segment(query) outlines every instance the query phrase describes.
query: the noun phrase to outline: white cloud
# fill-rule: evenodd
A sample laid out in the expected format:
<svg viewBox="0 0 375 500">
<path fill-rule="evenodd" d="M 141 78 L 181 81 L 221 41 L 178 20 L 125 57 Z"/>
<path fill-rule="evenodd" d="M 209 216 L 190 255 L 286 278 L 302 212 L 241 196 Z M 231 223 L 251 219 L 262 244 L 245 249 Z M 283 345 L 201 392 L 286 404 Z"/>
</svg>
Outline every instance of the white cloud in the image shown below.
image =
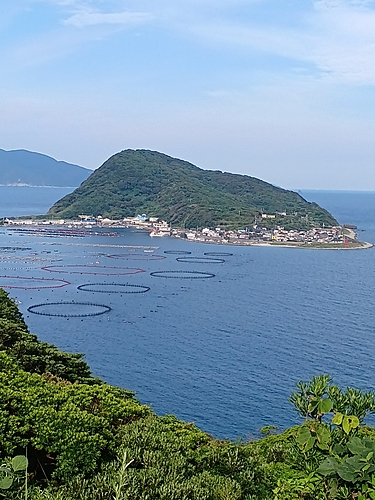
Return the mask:
<svg viewBox="0 0 375 500">
<path fill-rule="evenodd" d="M 339 8 L 346 7 L 358 7 L 363 8 L 370 7 L 374 4 L 373 0 L 317 0 L 315 3 L 315 7 L 321 9 Z"/>
<path fill-rule="evenodd" d="M 369 8 L 373 2 L 342 0 L 333 1 L 327 0 L 322 0 L 315 3 L 316 15 L 315 21 L 316 39 L 315 49 L 312 53 L 313 59 L 319 68 L 328 72 L 331 78 L 343 81 L 362 84 L 375 84 L 375 11 Z"/>
<path fill-rule="evenodd" d="M 6 66 L 4 71 L 10 73 L 21 69 L 41 66 L 52 61 L 61 59 L 80 50 L 86 45 L 108 38 L 114 33 L 139 26 L 152 21 L 152 15 L 147 12 L 125 10 L 109 12 L 96 10 L 92 7 L 94 3 L 99 7 L 101 2 L 86 0 L 22 0 L 22 7 L 25 12 L 32 12 L 36 4 L 46 4 L 53 7 L 53 10 L 49 9 L 47 18 L 49 22 L 44 23 L 41 15 L 38 31 L 33 31 L 29 36 L 26 30 L 24 35 L 8 43 L 3 41 L 0 45 L 0 55 Z M 107 1 L 102 7 L 108 7 Z M 113 2 L 109 2 L 111 7 L 114 7 Z"/>
<path fill-rule="evenodd" d="M 83 10 L 83 11 L 76 13 L 63 22 L 64 24 L 71 25 L 78 27 L 90 26 L 104 24 L 121 25 L 132 26 L 146 23 L 152 19 L 151 14 L 146 12 L 130 12 L 128 11 L 112 13 L 105 13 Z"/>
<path fill-rule="evenodd" d="M 208 19 L 193 22 L 185 28 L 192 35 L 207 43 L 246 50 L 253 54 L 257 52 L 279 56 L 314 65 L 322 78 L 327 78 L 339 82 L 359 84 L 375 84 L 375 10 L 370 7 L 375 3 L 363 0 L 320 0 L 314 3 L 314 8 L 301 15 L 298 26 L 291 28 L 280 25 L 252 22 L 236 22 L 220 19 L 213 22 Z M 178 29 L 184 30 L 181 24 Z"/>
<path fill-rule="evenodd" d="M 150 12 L 137 9 L 124 8 L 124 4 L 129 2 L 110 0 L 106 1 L 96 0 L 29 0 L 30 4 L 37 3 L 43 3 L 58 7 L 60 11 L 61 23 L 64 25 L 71 25 L 80 28 L 86 26 L 105 25 L 132 25 L 143 24 L 153 18 Z"/>
<path fill-rule="evenodd" d="M 106 28 L 105 37 L 114 31 L 152 23 L 178 37 L 188 37 L 206 45 L 228 48 L 236 52 L 240 48 L 252 54 L 261 53 L 270 54 L 312 65 L 320 76 L 334 81 L 355 84 L 375 84 L 375 17 L 374 0 L 317 0 L 295 15 L 299 16 L 292 27 L 288 27 L 281 21 L 267 21 L 267 5 L 272 8 L 272 2 L 261 0 L 162 0 L 156 1 L 147 0 L 29 0 L 31 4 L 35 2 L 42 2 L 54 5 L 59 9 L 60 22 L 65 29 L 86 28 L 90 31 L 87 41 L 95 39 L 92 35 L 95 30 L 101 36 L 101 30 Z M 259 4 L 257 10 L 264 2 L 264 11 L 261 21 L 252 15 L 252 4 Z M 247 18 L 239 16 L 242 11 L 247 13 Z"/>
</svg>

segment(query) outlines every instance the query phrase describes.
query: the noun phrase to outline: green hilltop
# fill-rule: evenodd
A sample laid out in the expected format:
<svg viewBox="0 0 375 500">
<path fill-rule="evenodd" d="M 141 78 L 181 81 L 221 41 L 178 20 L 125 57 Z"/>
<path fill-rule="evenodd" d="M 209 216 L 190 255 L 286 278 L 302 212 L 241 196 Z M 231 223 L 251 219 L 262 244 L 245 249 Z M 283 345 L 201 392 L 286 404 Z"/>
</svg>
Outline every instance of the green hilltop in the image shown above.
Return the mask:
<svg viewBox="0 0 375 500">
<path fill-rule="evenodd" d="M 52 206 L 47 215 L 51 217 L 74 218 L 81 214 L 119 219 L 145 213 L 149 216 L 161 218 L 175 226 L 188 228 L 217 227 L 237 229 L 247 227 L 262 220 L 262 226 L 281 225 L 288 229 L 305 229 L 316 227 L 338 225 L 337 221 L 324 209 L 313 203 L 309 203 L 297 193 L 277 187 L 253 177 L 217 171 L 204 170 L 190 163 L 158 152 L 146 150 L 125 150 L 112 156 L 72 193 L 64 197 Z M 276 215 L 276 218 L 269 219 L 261 218 L 261 214 Z"/>
</svg>

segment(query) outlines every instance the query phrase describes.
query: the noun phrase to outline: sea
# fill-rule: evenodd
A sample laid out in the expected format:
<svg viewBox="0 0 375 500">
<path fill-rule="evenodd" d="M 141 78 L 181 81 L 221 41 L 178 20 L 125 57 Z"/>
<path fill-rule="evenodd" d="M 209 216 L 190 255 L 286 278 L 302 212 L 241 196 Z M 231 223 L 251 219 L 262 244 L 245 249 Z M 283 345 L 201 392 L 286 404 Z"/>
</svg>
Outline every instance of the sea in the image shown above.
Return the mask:
<svg viewBox="0 0 375 500">
<path fill-rule="evenodd" d="M 69 233 L 17 231 L 0 226 L 0 283 L 18 303 L 31 332 L 67 351 L 83 353 L 94 374 L 111 384 L 133 390 L 141 403 L 149 405 L 158 415 L 173 414 L 220 439 L 252 439 L 258 437 L 263 426 L 275 425 L 280 431 L 301 421 L 288 398 L 299 380 L 307 381 L 320 373 L 330 374 L 337 385 L 375 391 L 374 359 L 375 355 L 375 281 L 374 248 L 363 250 L 328 250 L 203 244 L 165 237 L 150 237 L 147 232 L 129 229 L 95 231 L 93 227 L 80 234 L 72 227 Z M 306 200 L 316 202 L 331 212 L 339 222 L 356 225 L 359 240 L 375 243 L 375 192 L 299 191 Z M 45 213 L 52 204 L 72 190 L 61 188 L 0 187 L 0 218 Z"/>
</svg>

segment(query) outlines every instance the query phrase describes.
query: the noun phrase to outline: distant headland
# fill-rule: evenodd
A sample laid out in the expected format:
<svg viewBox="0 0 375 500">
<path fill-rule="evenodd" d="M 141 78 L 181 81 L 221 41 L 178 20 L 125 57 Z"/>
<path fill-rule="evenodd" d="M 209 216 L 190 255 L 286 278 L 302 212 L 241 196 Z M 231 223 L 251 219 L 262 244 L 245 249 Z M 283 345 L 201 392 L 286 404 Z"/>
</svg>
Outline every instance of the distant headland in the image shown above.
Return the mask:
<svg viewBox="0 0 375 500">
<path fill-rule="evenodd" d="M 0 148 L 0 185 L 5 186 L 34 187 L 78 187 L 93 171 L 82 167 L 62 161 L 58 161 L 49 156 L 42 154 L 25 150 L 16 150 L 6 151 Z"/>
</svg>

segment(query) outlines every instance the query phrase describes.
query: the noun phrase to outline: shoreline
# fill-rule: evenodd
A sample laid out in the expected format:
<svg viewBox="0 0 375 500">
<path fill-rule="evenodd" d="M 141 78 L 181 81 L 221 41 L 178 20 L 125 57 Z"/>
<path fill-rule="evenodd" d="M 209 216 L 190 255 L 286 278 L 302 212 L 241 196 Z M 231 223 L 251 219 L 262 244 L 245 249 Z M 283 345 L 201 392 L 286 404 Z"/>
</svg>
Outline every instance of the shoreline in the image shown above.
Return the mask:
<svg viewBox="0 0 375 500">
<path fill-rule="evenodd" d="M 374 243 L 358 241 L 357 234 L 353 229 L 343 228 L 347 241 L 347 245 L 344 243 L 321 243 L 315 242 L 311 243 L 301 242 L 294 242 L 288 241 L 284 242 L 268 241 L 252 241 L 248 239 L 236 239 L 230 240 L 222 238 L 213 239 L 208 237 L 204 238 L 202 232 L 200 238 L 182 238 L 178 235 L 184 231 L 179 229 L 173 231 L 180 231 L 180 233 L 170 234 L 170 237 L 180 239 L 184 241 L 197 243 L 238 246 L 276 247 L 287 248 L 318 250 L 362 250 L 374 247 Z M 152 228 L 148 228 L 149 232 L 153 230 Z M 161 234 L 160 236 L 165 236 Z"/>
<path fill-rule="evenodd" d="M 43 228 L 45 231 L 52 227 L 65 229 L 67 225 L 70 229 L 88 231 L 98 229 L 110 229 L 113 231 L 117 229 L 135 229 L 141 231 L 148 232 L 151 238 L 166 236 L 188 242 L 220 245 L 227 246 L 249 246 L 290 248 L 318 250 L 360 250 L 372 248 L 375 244 L 368 242 L 364 242 L 357 240 L 357 234 L 353 229 L 343 228 L 346 239 L 344 242 L 340 242 L 290 241 L 262 241 L 256 239 L 252 240 L 248 238 L 234 237 L 230 238 L 217 235 L 209 235 L 202 232 L 196 232 L 191 234 L 195 237 L 182 237 L 181 235 L 186 234 L 185 230 L 178 228 L 158 230 L 156 235 L 155 227 L 144 224 L 122 224 L 117 221 L 111 224 L 90 224 L 81 221 L 77 222 L 70 221 L 66 221 L 62 223 L 39 223 L 34 219 L 17 219 L 17 222 L 8 220 L 8 222 L 1 227 L 24 227 Z"/>
<path fill-rule="evenodd" d="M 180 239 L 183 241 L 194 243 L 213 244 L 225 246 L 244 246 L 248 247 L 250 246 L 276 248 L 289 248 L 298 249 L 321 250 L 363 250 L 368 249 L 374 247 L 374 244 L 367 242 L 361 242 L 355 239 L 355 246 L 328 246 L 328 244 L 321 244 L 321 247 L 319 244 L 311 245 L 300 243 L 292 244 L 291 242 L 287 243 L 258 242 L 234 242 L 226 241 L 224 242 L 208 240 L 199 240 L 185 239 L 171 235 L 169 237 L 174 238 Z"/>
<path fill-rule="evenodd" d="M 357 250 L 373 248 L 374 244 L 367 242 L 361 242 L 356 240 L 357 245 L 353 246 L 330 247 L 323 244 L 319 247 L 318 245 L 314 246 L 304 244 L 298 245 L 292 245 L 284 244 L 286 245 L 278 244 L 267 243 L 263 244 L 261 243 L 257 244 L 254 244 L 254 246 L 268 246 L 275 247 L 280 246 L 290 248 L 296 248 L 316 250 Z"/>
</svg>

